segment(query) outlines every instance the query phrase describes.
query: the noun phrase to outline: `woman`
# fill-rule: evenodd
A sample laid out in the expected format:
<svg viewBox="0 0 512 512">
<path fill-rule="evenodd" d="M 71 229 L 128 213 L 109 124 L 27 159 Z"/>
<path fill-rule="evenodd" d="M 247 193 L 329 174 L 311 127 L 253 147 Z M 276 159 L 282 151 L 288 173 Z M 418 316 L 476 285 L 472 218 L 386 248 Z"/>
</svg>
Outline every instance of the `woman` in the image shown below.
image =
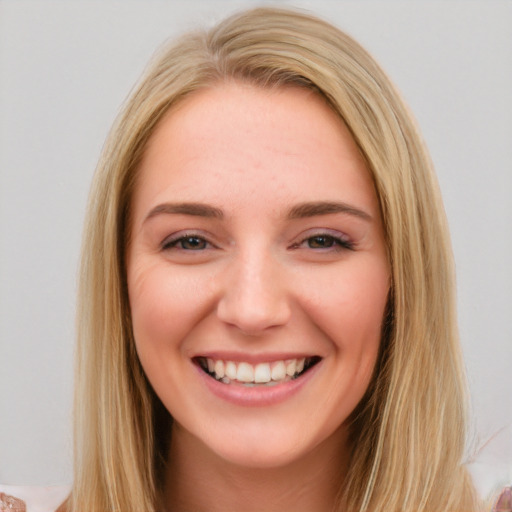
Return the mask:
<svg viewBox="0 0 512 512">
<path fill-rule="evenodd" d="M 445 217 L 432 167 L 408 112 L 384 73 L 357 43 L 327 23 L 306 15 L 280 9 L 257 9 L 230 18 L 207 32 L 188 34 L 158 56 L 127 103 L 110 136 L 96 174 L 84 240 L 79 309 L 78 381 L 75 399 L 76 443 L 75 485 L 67 507 L 71 511 L 236 510 L 465 511 L 477 509 L 473 489 L 462 462 L 466 432 L 466 389 L 455 321 L 453 269 Z"/>
</svg>

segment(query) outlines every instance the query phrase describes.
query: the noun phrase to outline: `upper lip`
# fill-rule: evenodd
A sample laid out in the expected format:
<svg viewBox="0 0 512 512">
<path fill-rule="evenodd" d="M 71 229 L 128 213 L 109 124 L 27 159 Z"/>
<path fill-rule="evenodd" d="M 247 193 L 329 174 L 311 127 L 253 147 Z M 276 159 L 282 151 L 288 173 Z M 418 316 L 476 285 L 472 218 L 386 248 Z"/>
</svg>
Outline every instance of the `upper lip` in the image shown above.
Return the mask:
<svg viewBox="0 0 512 512">
<path fill-rule="evenodd" d="M 261 353 L 244 353 L 237 351 L 208 351 L 195 354 L 191 359 L 202 358 L 207 358 L 215 360 L 231 361 L 236 362 L 245 362 L 255 364 L 266 362 L 283 361 L 295 359 L 310 358 L 317 356 L 318 354 L 301 352 L 283 352 Z"/>
</svg>

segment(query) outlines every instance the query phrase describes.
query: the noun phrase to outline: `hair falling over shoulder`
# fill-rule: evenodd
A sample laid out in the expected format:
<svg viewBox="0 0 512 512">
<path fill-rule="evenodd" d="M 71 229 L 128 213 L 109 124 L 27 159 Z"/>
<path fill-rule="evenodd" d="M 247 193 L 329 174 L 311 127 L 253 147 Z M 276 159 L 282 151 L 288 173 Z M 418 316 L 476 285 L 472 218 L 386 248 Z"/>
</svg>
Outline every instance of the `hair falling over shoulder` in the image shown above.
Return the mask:
<svg viewBox="0 0 512 512">
<path fill-rule="evenodd" d="M 221 81 L 242 80 L 263 87 L 306 87 L 321 95 L 347 125 L 370 169 L 382 212 L 393 280 L 378 364 L 368 392 L 353 415 L 351 426 L 352 453 L 348 479 L 340 490 L 338 509 L 345 512 L 469 512 L 477 510 L 475 492 L 463 462 L 466 439 L 467 399 L 464 368 L 459 345 L 455 315 L 454 272 L 446 219 L 432 165 L 411 116 L 388 78 L 361 45 L 335 27 L 308 14 L 288 9 L 260 8 L 236 14 L 208 30 L 190 33 L 158 52 L 112 128 L 96 172 L 90 196 L 82 250 L 77 327 L 78 333 L 75 402 L 75 463 L 74 486 L 66 508 L 67 512 L 155 512 L 160 509 L 162 467 L 171 419 L 151 389 L 142 370 L 134 346 L 126 287 L 125 257 L 131 202 L 139 162 L 147 141 L 163 115 L 187 95 Z"/>
</svg>

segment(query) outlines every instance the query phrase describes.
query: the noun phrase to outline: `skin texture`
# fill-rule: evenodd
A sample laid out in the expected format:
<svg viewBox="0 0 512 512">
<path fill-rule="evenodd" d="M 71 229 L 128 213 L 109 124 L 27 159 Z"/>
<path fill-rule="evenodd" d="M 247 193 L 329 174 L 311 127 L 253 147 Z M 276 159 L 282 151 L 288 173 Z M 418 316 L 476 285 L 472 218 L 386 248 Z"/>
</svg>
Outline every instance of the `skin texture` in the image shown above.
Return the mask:
<svg viewBox="0 0 512 512">
<path fill-rule="evenodd" d="M 158 396 L 174 418 L 166 498 L 173 510 L 330 510 L 346 467 L 348 455 L 346 420 L 366 391 L 378 353 L 382 321 L 389 288 L 389 269 L 379 208 L 371 177 L 347 128 L 322 99 L 309 91 L 292 88 L 265 90 L 237 82 L 221 84 L 189 96 L 164 117 L 150 140 L 140 167 L 140 175 L 133 200 L 132 239 L 127 251 L 128 287 L 137 351 L 144 369 Z M 254 362 L 309 356 L 320 356 L 320 362 L 295 381 L 274 388 L 278 396 L 237 385 L 235 400 L 215 393 L 210 385 L 223 386 L 198 368 L 198 356 Z M 298 208 L 298 204 L 343 202 L 346 211 L 322 212 Z M 160 206 L 188 203 L 213 206 L 213 212 L 196 209 Z"/>
</svg>

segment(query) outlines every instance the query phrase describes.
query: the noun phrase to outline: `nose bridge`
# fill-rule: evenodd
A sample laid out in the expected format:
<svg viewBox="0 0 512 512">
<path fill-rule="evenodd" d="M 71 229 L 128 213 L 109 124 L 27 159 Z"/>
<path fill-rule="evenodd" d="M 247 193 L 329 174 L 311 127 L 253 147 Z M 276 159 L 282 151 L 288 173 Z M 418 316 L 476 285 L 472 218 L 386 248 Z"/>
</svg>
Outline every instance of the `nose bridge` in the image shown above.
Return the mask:
<svg viewBox="0 0 512 512">
<path fill-rule="evenodd" d="M 218 305 L 218 315 L 220 319 L 229 324 L 238 328 L 246 334 L 258 334 L 269 328 L 286 324 L 290 315 L 290 307 L 284 273 L 282 266 L 269 249 L 261 245 L 253 246 L 239 252 L 227 271 L 222 295 Z"/>
</svg>

